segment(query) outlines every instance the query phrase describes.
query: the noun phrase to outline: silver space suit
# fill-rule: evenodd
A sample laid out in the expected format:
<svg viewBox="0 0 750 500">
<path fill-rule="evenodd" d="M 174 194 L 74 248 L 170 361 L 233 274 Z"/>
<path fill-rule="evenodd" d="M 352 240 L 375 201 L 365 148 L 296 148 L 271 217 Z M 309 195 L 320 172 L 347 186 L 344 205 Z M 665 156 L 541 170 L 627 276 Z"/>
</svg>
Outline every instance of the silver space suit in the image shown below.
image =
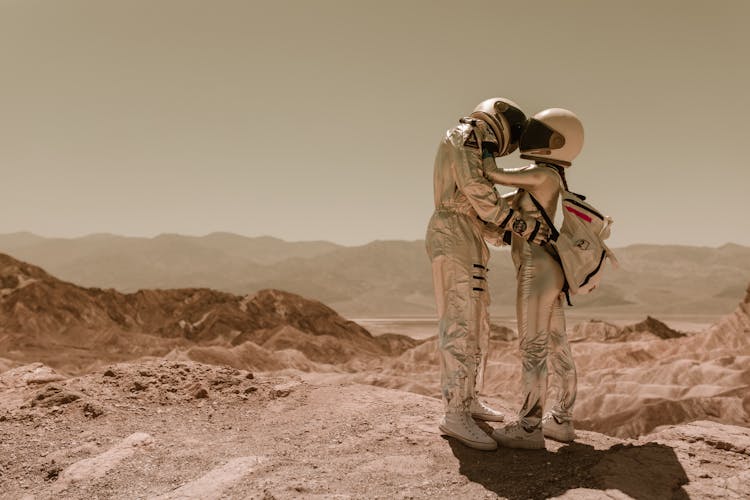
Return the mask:
<svg viewBox="0 0 750 500">
<path fill-rule="evenodd" d="M 577 392 L 577 380 L 575 366 L 567 338 L 563 305 L 565 278 L 560 264 L 551 248 L 532 245 L 514 235 L 512 239 L 512 257 L 517 270 L 517 302 L 516 306 L 522 367 L 523 402 L 519 414 L 519 421 L 493 433 L 494 438 L 506 446 L 525 448 L 544 448 L 544 435 L 563 441 L 572 441 L 575 436 L 572 423 L 572 412 Z M 535 164 L 519 169 L 493 169 L 492 165 L 485 165 L 485 173 L 492 182 L 519 188 L 513 199 L 513 207 L 525 216 L 543 217 L 540 206 L 553 221 L 560 193 L 560 187 L 565 181 L 564 170 L 581 150 L 583 139 L 583 130 L 577 117 L 567 110 L 553 108 L 535 115 L 528 123 L 520 141 L 521 157 L 534 160 Z M 547 395 L 548 360 L 552 370 L 553 386 L 557 391 L 552 409 L 545 415 L 544 408 Z"/>
<path fill-rule="evenodd" d="M 461 123 L 447 132 L 439 146 L 434 167 L 435 210 L 429 222 L 426 237 L 427 252 L 432 262 L 433 277 L 439 322 L 439 346 L 441 365 L 441 387 L 447 415 L 440 429 L 470 446 L 481 449 L 494 449 L 496 444 L 478 428 L 470 417 L 501 421 L 503 416 L 477 400 L 477 390 L 482 384 L 489 334 L 489 294 L 487 279 L 489 253 L 485 239 L 496 245 L 502 244 L 502 236 L 506 227 L 517 230 L 521 238 L 543 243 L 548 236 L 548 228 L 538 219 L 520 216 L 499 196 L 491 182 L 484 177 L 482 159 L 508 154 L 515 149 L 525 117 L 512 101 L 496 97 L 479 104 L 470 118 L 462 119 Z"/>
</svg>

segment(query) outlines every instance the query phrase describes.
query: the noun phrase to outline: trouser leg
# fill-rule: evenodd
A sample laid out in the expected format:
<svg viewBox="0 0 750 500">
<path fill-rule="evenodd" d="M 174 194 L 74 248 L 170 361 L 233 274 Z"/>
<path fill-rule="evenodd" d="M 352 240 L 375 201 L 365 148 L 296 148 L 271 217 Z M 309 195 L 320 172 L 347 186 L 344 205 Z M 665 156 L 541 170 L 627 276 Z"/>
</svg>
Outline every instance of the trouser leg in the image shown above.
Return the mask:
<svg viewBox="0 0 750 500">
<path fill-rule="evenodd" d="M 438 340 L 441 370 L 441 390 L 446 411 L 468 412 L 471 399 L 474 393 L 479 355 L 478 335 L 481 313 L 481 296 L 472 289 L 472 264 L 467 265 L 449 257 L 439 256 L 433 260 L 433 276 L 439 320 L 439 336 Z"/>
<path fill-rule="evenodd" d="M 528 428 L 540 425 L 543 414 L 543 406 L 547 383 L 547 330 L 539 327 L 537 313 L 539 306 L 539 297 L 532 293 L 530 280 L 522 280 L 519 283 L 517 298 L 517 314 L 519 333 L 519 344 L 522 366 L 522 374 L 521 381 L 522 385 L 523 401 L 519 414 L 521 424 Z M 524 279 L 524 269 L 519 277 Z"/>
<path fill-rule="evenodd" d="M 561 287 L 561 277 L 554 266 L 550 264 L 550 257 L 526 245 L 518 276 L 517 315 L 519 334 L 519 342 L 522 364 L 522 379 L 523 401 L 518 417 L 524 427 L 531 428 L 539 426 L 543 417 L 547 388 L 547 377 L 548 373 L 547 362 L 549 335 L 551 327 L 551 316 L 553 305 L 559 294 Z"/>
<path fill-rule="evenodd" d="M 552 386 L 554 390 L 554 401 L 551 413 L 560 421 L 570 421 L 573 417 L 573 408 L 577 394 L 577 374 L 575 364 L 567 337 L 562 298 L 561 294 L 556 301 L 553 307 L 550 334 L 550 355 L 549 359 L 552 376 Z"/>
<path fill-rule="evenodd" d="M 486 269 L 475 268 L 472 276 L 475 288 L 483 288 L 480 294 L 477 306 L 478 316 L 478 336 L 477 351 L 476 355 L 477 359 L 477 370 L 475 386 L 475 395 L 479 395 L 483 390 L 486 377 L 486 372 L 489 349 L 490 331 L 490 318 L 489 314 L 490 294 L 487 278 Z"/>
</svg>

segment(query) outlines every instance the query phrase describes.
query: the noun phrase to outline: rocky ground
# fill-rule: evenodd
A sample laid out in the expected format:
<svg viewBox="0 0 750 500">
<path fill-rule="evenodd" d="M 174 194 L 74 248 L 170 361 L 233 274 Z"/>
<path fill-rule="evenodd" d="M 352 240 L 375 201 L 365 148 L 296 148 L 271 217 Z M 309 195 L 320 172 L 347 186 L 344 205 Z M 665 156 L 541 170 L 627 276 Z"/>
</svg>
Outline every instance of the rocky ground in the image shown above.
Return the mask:
<svg viewBox="0 0 750 500">
<path fill-rule="evenodd" d="M 549 498 L 747 498 L 750 494 L 750 429 L 701 421 L 662 428 L 636 440 L 622 440 L 583 430 L 575 443 L 565 445 L 547 440 L 547 450 L 478 452 L 438 435 L 439 400 L 407 392 L 365 385 L 309 383 L 295 377 L 277 376 L 184 361 L 153 360 L 113 365 L 80 377 L 67 378 L 40 364 L 26 365 L 0 373 L 0 498 L 259 498 Z"/>
</svg>

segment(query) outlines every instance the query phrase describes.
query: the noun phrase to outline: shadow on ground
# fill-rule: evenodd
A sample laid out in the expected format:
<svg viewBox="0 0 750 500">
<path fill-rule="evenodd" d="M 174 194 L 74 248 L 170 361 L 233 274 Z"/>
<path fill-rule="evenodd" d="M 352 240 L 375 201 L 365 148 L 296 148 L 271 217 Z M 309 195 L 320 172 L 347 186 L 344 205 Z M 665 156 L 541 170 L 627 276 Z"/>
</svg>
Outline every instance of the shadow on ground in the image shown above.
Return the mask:
<svg viewBox="0 0 750 500">
<path fill-rule="evenodd" d="M 575 442 L 562 447 L 556 453 L 545 450 L 517 450 L 501 447 L 496 452 L 484 452 L 468 448 L 452 439 L 448 439 L 453 452 L 460 462 L 459 472 L 470 480 L 501 496 L 512 500 L 548 498 L 564 494 L 568 490 L 579 488 L 603 490 L 616 489 L 638 500 L 653 499 L 689 499 L 682 486 L 690 482 L 673 449 L 662 444 L 652 443 L 641 445 L 616 445 L 606 450 L 597 450 L 592 446 Z"/>
</svg>

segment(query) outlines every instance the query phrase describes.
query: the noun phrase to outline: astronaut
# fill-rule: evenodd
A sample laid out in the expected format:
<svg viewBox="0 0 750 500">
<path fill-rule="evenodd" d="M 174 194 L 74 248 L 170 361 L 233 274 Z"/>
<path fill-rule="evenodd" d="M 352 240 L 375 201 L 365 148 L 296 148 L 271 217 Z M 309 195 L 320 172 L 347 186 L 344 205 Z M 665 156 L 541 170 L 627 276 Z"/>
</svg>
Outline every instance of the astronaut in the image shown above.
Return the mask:
<svg viewBox="0 0 750 500">
<path fill-rule="evenodd" d="M 565 280 L 562 268 L 551 245 L 542 247 L 531 244 L 514 234 L 512 238 L 511 253 L 517 272 L 517 301 L 516 308 L 522 366 L 522 379 L 523 401 L 518 421 L 493 431 L 493 436 L 500 444 L 508 447 L 537 449 L 545 447 L 544 436 L 566 442 L 571 441 L 576 437 L 572 422 L 572 413 L 577 391 L 576 369 L 566 335 L 562 292 Z M 492 182 L 519 188 L 513 195 L 512 206 L 524 217 L 536 217 L 541 215 L 541 206 L 554 221 L 561 185 L 567 189 L 565 173 L 581 150 L 583 143 L 583 127 L 576 115 L 566 109 L 553 108 L 542 111 L 529 119 L 520 139 L 521 158 L 533 160 L 534 164 L 518 169 L 498 169 L 487 161 L 484 167 L 485 174 Z M 553 386 L 557 391 L 552 409 L 545 415 L 544 408 L 547 395 L 548 360 L 552 370 Z"/>
<path fill-rule="evenodd" d="M 462 118 L 457 126 L 447 131 L 438 148 L 434 168 L 435 209 L 428 226 L 426 236 L 427 251 L 432 263 L 433 277 L 439 322 L 439 343 L 442 394 L 446 413 L 439 427 L 442 433 L 455 438 L 474 449 L 495 450 L 498 444 L 476 424 L 472 417 L 489 421 L 503 421 L 503 414 L 489 407 L 477 397 L 483 378 L 489 334 L 487 268 L 489 253 L 485 239 L 498 246 L 507 227 L 514 229 L 520 240 L 543 244 L 549 237 L 549 228 L 537 217 L 520 216 L 499 196 L 491 182 L 482 174 L 483 160 L 506 155 L 516 149 L 526 117 L 511 100 L 493 97 L 479 104 L 470 117 Z"/>
</svg>

